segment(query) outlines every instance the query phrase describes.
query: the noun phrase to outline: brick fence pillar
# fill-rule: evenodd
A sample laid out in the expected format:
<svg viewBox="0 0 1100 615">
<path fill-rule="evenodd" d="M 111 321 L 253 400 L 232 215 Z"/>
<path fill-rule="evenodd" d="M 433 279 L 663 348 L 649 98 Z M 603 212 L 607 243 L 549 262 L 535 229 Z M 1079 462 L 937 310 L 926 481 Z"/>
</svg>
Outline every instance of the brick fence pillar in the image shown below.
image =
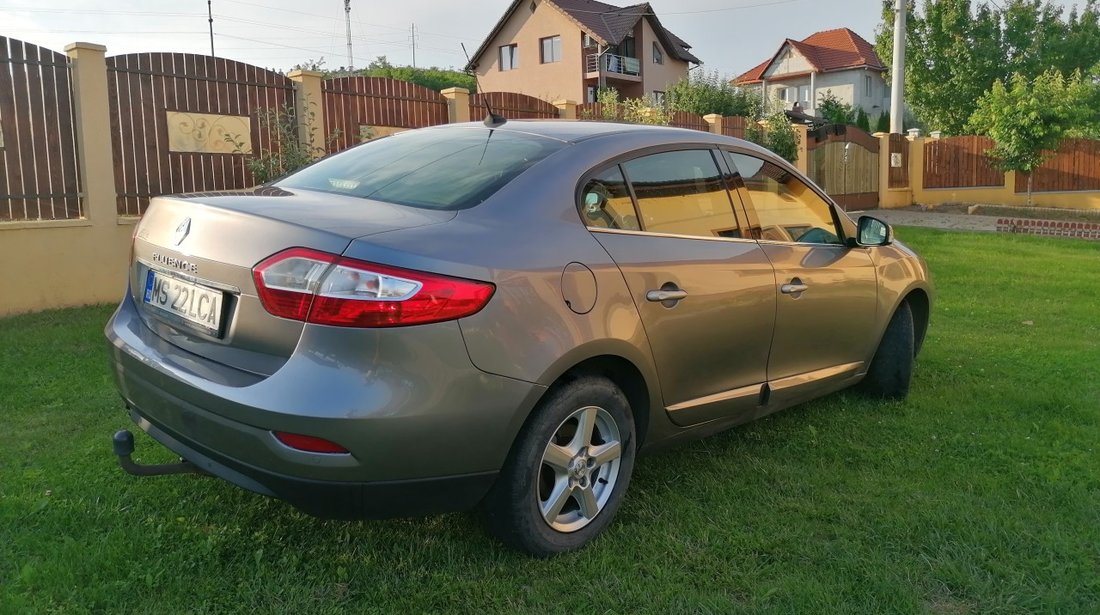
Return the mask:
<svg viewBox="0 0 1100 615">
<path fill-rule="evenodd" d="M 709 114 L 702 117 L 710 126 L 711 132 L 714 134 L 720 135 L 724 134 L 724 116 L 717 114 Z"/>
<path fill-rule="evenodd" d="M 448 111 L 448 119 L 449 123 L 459 123 L 472 121 L 471 118 L 469 102 L 470 94 L 469 90 L 459 87 L 451 87 L 441 91 L 441 95 L 447 99 Z"/>
<path fill-rule="evenodd" d="M 567 119 L 574 120 L 578 119 L 577 112 L 577 103 L 570 100 L 555 100 L 552 104 L 559 109 L 559 115 L 561 119 Z"/>
<path fill-rule="evenodd" d="M 298 131 L 300 141 L 308 147 L 311 154 L 315 159 L 328 153 L 324 129 L 325 121 L 325 115 L 322 90 L 323 74 L 317 71 L 307 70 L 295 70 L 288 73 L 288 78 L 295 82 L 295 103 L 298 119 Z"/>
</svg>

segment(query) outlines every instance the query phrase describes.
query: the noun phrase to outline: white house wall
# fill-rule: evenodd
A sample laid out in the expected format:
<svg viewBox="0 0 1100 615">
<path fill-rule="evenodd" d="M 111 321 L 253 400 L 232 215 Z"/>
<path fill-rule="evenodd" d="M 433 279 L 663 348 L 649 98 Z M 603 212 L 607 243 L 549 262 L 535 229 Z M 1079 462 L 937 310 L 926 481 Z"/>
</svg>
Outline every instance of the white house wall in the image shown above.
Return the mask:
<svg viewBox="0 0 1100 615">
<path fill-rule="evenodd" d="M 803 73 L 809 72 L 813 70 L 813 66 L 808 62 L 804 56 L 792 48 L 789 44 L 785 44 L 778 56 L 765 72 L 765 79 L 780 78 L 784 75 Z"/>
</svg>

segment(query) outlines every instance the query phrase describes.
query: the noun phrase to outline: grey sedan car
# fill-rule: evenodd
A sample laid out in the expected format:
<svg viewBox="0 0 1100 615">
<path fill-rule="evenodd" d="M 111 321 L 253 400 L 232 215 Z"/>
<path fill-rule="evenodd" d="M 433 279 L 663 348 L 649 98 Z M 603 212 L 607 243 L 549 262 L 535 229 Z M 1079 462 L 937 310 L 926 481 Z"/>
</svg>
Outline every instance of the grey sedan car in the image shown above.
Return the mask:
<svg viewBox="0 0 1100 615">
<path fill-rule="evenodd" d="M 903 397 L 908 392 L 912 366 L 928 324 L 932 294 L 925 263 L 875 218 L 851 219 L 789 164 L 754 144 L 697 131 L 589 122 L 511 121 L 503 125 L 462 124 L 411 131 L 371 142 L 320 161 L 273 184 L 242 192 L 179 195 L 154 199 L 134 235 L 128 292 L 106 328 L 115 379 L 134 423 L 185 461 L 169 469 L 201 471 L 323 517 L 374 518 L 481 508 L 493 533 L 509 545 L 543 556 L 579 548 L 601 533 L 621 507 L 637 454 L 724 429 L 854 384 L 879 397 Z"/>
</svg>

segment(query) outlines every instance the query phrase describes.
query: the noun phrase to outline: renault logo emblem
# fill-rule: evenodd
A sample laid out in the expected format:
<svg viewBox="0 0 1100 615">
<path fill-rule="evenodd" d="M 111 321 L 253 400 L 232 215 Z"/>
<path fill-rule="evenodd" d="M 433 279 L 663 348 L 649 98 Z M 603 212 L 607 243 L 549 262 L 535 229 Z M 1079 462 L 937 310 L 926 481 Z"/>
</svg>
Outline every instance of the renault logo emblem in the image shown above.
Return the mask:
<svg viewBox="0 0 1100 615">
<path fill-rule="evenodd" d="M 189 234 L 191 222 L 189 217 L 183 220 L 176 228 L 173 235 L 173 245 L 179 246 Z"/>
</svg>

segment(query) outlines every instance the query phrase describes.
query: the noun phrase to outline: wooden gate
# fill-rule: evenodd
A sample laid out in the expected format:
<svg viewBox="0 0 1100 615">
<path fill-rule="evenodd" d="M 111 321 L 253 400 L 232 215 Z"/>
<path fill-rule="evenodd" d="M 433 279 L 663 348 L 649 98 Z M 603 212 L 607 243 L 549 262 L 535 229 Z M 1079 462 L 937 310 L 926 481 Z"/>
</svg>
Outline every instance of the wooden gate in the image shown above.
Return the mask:
<svg viewBox="0 0 1100 615">
<path fill-rule="evenodd" d="M 879 157 L 880 145 L 878 139 L 854 126 L 828 125 L 809 135 L 807 146 L 809 157 L 809 176 L 847 211 L 878 208 L 879 195 Z"/>
<path fill-rule="evenodd" d="M 245 165 L 245 156 L 225 139 L 225 134 L 247 143 L 246 154 L 279 150 L 272 131 L 260 129 L 259 114 L 291 108 L 294 103 L 294 84 L 283 75 L 255 66 L 221 58 L 184 53 L 141 53 L 107 57 L 109 98 L 118 215 L 141 216 L 151 197 L 162 194 L 237 189 L 252 186 L 255 181 Z"/>
<path fill-rule="evenodd" d="M 77 219 L 83 217 L 76 146 L 72 82 L 69 58 L 62 54 L 21 41 L 0 36 L 0 222 Z"/>
</svg>

